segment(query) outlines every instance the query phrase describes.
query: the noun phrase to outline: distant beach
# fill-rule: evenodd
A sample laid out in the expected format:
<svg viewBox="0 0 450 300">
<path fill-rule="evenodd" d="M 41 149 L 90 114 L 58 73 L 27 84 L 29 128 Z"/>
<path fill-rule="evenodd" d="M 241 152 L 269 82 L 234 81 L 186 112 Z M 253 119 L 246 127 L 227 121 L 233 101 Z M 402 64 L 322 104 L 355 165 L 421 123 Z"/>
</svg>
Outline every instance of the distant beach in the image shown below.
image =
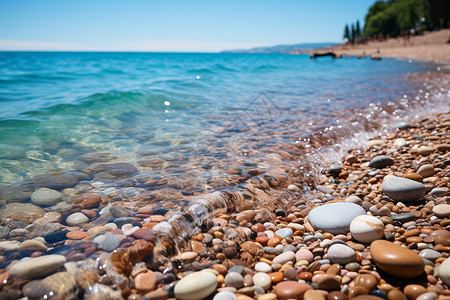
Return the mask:
<svg viewBox="0 0 450 300">
<path fill-rule="evenodd" d="M 293 54 L 300 54 L 332 51 L 339 56 L 374 56 L 381 57 L 400 58 L 450 63 L 450 29 L 445 29 L 438 31 L 425 33 L 421 35 L 406 37 L 401 37 L 370 41 L 362 44 L 343 44 L 333 47 L 311 51 L 294 51 Z"/>
</svg>

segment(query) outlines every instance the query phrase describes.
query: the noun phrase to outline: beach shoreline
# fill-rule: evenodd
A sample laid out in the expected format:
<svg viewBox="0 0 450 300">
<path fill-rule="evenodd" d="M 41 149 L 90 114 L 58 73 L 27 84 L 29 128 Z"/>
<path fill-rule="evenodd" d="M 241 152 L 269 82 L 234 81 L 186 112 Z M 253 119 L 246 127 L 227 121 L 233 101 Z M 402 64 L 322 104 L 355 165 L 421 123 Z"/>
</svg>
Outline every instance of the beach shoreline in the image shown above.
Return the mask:
<svg viewBox="0 0 450 300">
<path fill-rule="evenodd" d="M 12 235 L 1 244 L 3 263 L 0 273 L 0 298 L 11 299 L 26 296 L 31 299 L 43 297 L 100 299 L 103 295 L 115 299 L 227 299 L 343 299 L 360 296 L 395 299 L 415 298 L 426 293 L 428 297 L 449 297 L 449 275 L 437 267 L 450 265 L 449 225 L 449 138 L 450 114 L 445 112 L 393 124 L 396 108 L 415 109 L 406 102 L 397 101 L 392 109 L 392 117 L 381 134 L 375 134 L 363 145 L 349 149 L 334 149 L 333 141 L 324 146 L 328 135 L 309 137 L 308 143 L 280 143 L 262 152 L 271 157 L 267 160 L 243 160 L 241 166 L 227 170 L 240 184 L 234 191 L 217 191 L 184 198 L 188 204 L 178 213 L 170 210 L 170 204 L 162 208 L 153 203 L 133 209 L 126 195 L 108 196 L 97 194 L 97 190 L 80 190 L 66 211 L 53 211 L 24 228 L 15 228 Z M 416 105 L 441 105 L 439 101 L 427 103 L 427 97 L 448 97 L 449 74 L 424 75 L 422 101 Z M 319 161 L 311 174 L 316 177 L 300 182 L 300 171 L 307 173 L 301 162 L 312 152 L 301 152 L 303 146 L 312 147 L 320 155 L 310 161 L 332 156 L 343 158 L 333 162 Z M 382 186 L 392 177 L 413 179 L 412 188 L 403 192 L 413 199 L 398 198 L 397 194 Z M 104 164 L 102 171 L 129 171 L 130 165 Z M 350 226 L 355 216 L 347 214 L 352 211 L 365 216 L 354 228 Z M 49 224 L 65 224 L 52 232 Z M 323 224 L 323 220 L 337 220 L 342 223 Z M 11 226 L 22 225 L 14 219 Z M 394 256 L 396 261 L 388 260 L 385 256 Z M 336 205 L 328 211 L 320 209 Z M 29 256 L 30 260 L 18 261 Z M 398 268 L 397 261 L 404 264 Z"/>
<path fill-rule="evenodd" d="M 428 61 L 432 61 L 438 63 L 450 63 L 450 29 L 444 29 L 436 32 L 428 32 L 418 36 L 391 38 L 380 41 L 369 41 L 363 44 L 342 44 L 332 47 L 324 49 L 300 52 L 294 52 L 291 54 L 307 54 L 333 52 L 339 57 L 344 56 L 355 56 L 362 57 L 366 56 L 377 57 L 385 57 L 403 59 L 408 59 Z"/>
</svg>

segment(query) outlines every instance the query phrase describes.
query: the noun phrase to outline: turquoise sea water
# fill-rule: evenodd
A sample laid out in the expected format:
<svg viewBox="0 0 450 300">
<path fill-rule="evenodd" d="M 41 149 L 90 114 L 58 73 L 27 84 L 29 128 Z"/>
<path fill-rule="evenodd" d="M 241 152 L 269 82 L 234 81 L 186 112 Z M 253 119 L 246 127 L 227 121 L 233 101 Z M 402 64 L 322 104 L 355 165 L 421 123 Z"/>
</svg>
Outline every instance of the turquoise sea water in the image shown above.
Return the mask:
<svg viewBox="0 0 450 300">
<path fill-rule="evenodd" d="M 246 147 L 261 149 L 280 142 L 293 142 L 316 133 L 339 128 L 349 120 L 375 120 L 385 113 L 379 108 L 415 97 L 421 88 L 421 83 L 407 79 L 406 74 L 436 71 L 436 65 L 403 60 L 385 59 L 380 61 L 352 58 L 335 59 L 327 58 L 312 60 L 306 55 L 222 54 L 126 53 L 22 53 L 4 52 L 0 54 L 0 183 L 4 185 L 17 184 L 37 175 L 55 171 L 74 170 L 90 167 L 79 157 L 94 152 L 106 152 L 114 156 L 114 161 L 129 161 L 133 163 L 144 157 L 179 162 L 176 167 L 152 169 L 152 176 L 183 176 L 205 163 L 235 159 L 231 154 L 244 155 Z M 196 175 L 206 178 L 213 175 L 203 173 L 204 169 Z M 409 118 L 393 113 L 394 118 Z"/>
</svg>

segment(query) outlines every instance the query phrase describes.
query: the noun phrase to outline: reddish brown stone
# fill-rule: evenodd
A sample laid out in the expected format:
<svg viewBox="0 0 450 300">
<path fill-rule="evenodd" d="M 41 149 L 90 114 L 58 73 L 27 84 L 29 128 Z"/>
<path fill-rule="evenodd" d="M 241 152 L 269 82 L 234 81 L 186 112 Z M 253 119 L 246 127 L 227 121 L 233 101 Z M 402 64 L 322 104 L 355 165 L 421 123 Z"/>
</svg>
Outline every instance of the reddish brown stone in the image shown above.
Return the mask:
<svg viewBox="0 0 450 300">
<path fill-rule="evenodd" d="M 298 299 L 303 299 L 303 296 L 306 291 L 312 289 L 312 288 L 309 284 L 301 283 L 294 281 L 285 281 L 277 284 L 274 289 L 274 292 L 277 296 L 279 300 Z"/>
<path fill-rule="evenodd" d="M 88 236 L 87 232 L 81 231 L 71 231 L 66 234 L 66 237 L 69 239 L 75 240 L 79 240 L 84 238 Z"/>
</svg>

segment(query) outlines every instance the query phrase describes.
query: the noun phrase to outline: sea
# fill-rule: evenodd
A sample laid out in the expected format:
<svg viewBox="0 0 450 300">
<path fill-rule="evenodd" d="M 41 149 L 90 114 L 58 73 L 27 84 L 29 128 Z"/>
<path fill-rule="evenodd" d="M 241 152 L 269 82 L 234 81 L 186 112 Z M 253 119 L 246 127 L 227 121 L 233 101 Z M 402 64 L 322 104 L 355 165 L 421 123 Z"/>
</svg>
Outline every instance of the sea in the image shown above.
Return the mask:
<svg viewBox="0 0 450 300">
<path fill-rule="evenodd" d="M 448 68 L 436 63 L 384 58 L 380 60 L 353 57 L 312 59 L 307 55 L 220 53 L 111 53 L 89 52 L 0 52 L 0 189 L 24 187 L 38 177 L 82 172 L 88 175 L 75 185 L 66 187 L 81 192 L 87 185 L 105 194 L 127 188 L 128 193 L 136 195 L 143 191 L 150 193 L 149 201 L 183 201 L 184 197 L 245 186 L 246 180 L 253 176 L 246 173 L 250 168 L 271 170 L 274 161 L 288 162 L 297 176 L 314 178 L 322 172 L 326 163 L 339 161 L 349 149 L 363 147 L 368 139 L 388 134 L 396 125 L 437 112 L 447 111 L 450 104 L 448 90 L 436 78 Z M 137 171 L 109 173 L 104 165 L 122 162 L 135 166 Z M 314 184 L 314 179 L 306 180 L 300 188 L 307 192 Z M 3 204 L 11 201 L 4 197 L 0 200 Z"/>
</svg>

